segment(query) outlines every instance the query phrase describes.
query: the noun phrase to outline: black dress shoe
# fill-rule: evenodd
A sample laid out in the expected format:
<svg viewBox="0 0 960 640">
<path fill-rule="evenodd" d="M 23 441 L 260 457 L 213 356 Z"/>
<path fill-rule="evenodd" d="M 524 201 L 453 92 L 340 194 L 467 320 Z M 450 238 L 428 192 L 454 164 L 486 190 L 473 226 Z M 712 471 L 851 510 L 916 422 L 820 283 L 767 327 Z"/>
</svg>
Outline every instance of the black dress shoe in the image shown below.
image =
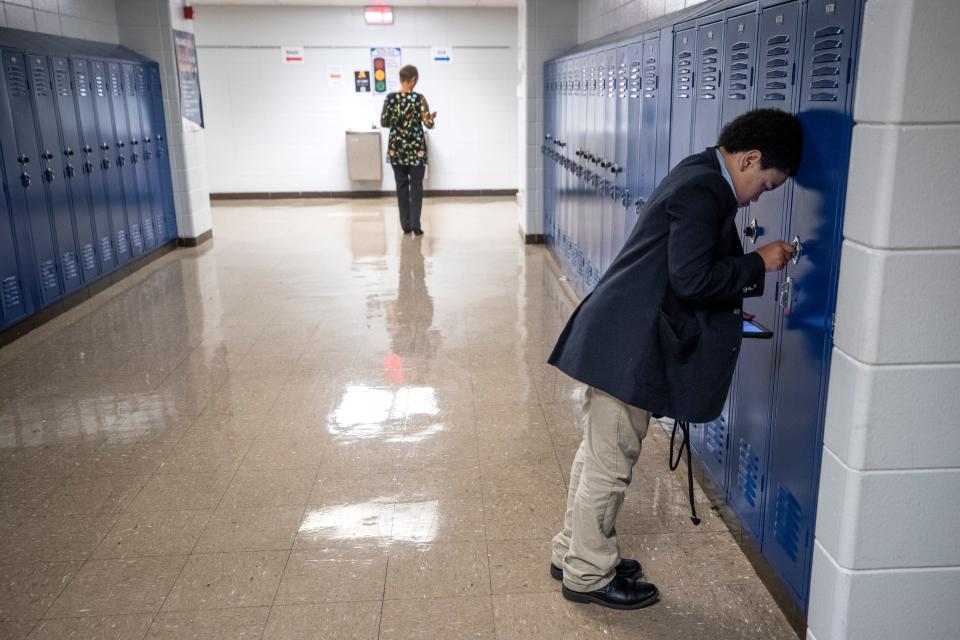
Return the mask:
<svg viewBox="0 0 960 640">
<path fill-rule="evenodd" d="M 626 578 L 637 578 L 643 576 L 641 563 L 633 559 L 621 559 L 616 568 L 616 575 Z M 550 576 L 556 580 L 561 581 L 563 577 L 562 569 L 551 563 L 550 566 Z"/>
<path fill-rule="evenodd" d="M 424 235 L 424 233 L 422 229 L 414 229 L 412 233 L 413 233 L 414 236 L 418 237 Z"/>
<path fill-rule="evenodd" d="M 562 587 L 562 594 L 565 599 L 577 603 L 595 603 L 608 608 L 627 610 L 644 608 L 657 602 L 659 598 L 659 593 L 655 585 L 645 582 L 624 578 L 618 575 L 614 577 L 612 581 L 600 589 L 588 592 L 579 592 L 569 589 L 565 586 Z"/>
</svg>

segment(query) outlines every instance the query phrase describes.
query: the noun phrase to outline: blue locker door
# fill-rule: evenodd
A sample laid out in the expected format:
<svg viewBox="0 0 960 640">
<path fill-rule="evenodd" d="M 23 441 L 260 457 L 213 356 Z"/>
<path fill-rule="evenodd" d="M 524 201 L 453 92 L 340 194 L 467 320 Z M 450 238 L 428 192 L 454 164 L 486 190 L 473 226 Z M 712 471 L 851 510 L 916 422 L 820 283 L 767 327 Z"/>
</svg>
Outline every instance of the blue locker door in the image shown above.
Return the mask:
<svg viewBox="0 0 960 640">
<path fill-rule="evenodd" d="M 622 219 L 617 216 L 622 207 L 610 197 L 617 182 L 613 169 L 616 162 L 617 107 L 618 97 L 618 52 L 616 48 L 604 52 L 602 59 L 605 77 L 605 91 L 602 97 L 603 103 L 603 117 L 599 124 L 599 130 L 602 137 L 603 155 L 600 172 L 603 177 L 603 187 L 599 193 L 603 215 L 599 234 L 600 244 L 591 284 L 591 288 L 595 287 L 600 277 L 606 270 L 614 254 L 616 238 L 623 226 Z"/>
<path fill-rule="evenodd" d="M 697 31 L 697 73 L 695 85 L 696 91 L 696 98 L 693 137 L 691 153 L 701 153 L 705 148 L 715 146 L 719 131 L 722 90 L 723 44 L 723 23 L 720 16 L 702 19 Z"/>
<path fill-rule="evenodd" d="M 105 187 L 109 203 L 110 225 L 113 235 L 113 247 L 116 265 L 126 264 L 133 256 L 129 235 L 129 226 L 127 217 L 121 168 L 117 163 L 115 152 L 116 138 L 111 96 L 112 87 L 105 62 L 95 60 L 90 62 L 91 80 L 97 125 L 98 143 L 94 145 L 93 158 Z M 96 171 L 90 179 L 95 180 Z"/>
<path fill-rule="evenodd" d="M 723 92 L 721 126 L 752 109 L 754 99 L 757 50 L 757 32 L 758 16 L 752 10 L 749 14 L 728 15 L 724 38 L 725 60 L 722 84 Z"/>
<path fill-rule="evenodd" d="M 545 241 L 549 245 L 551 236 L 550 232 L 552 187 L 552 168 L 553 164 L 550 154 L 550 148 L 553 138 L 551 131 L 552 118 L 551 114 L 553 107 L 551 91 L 551 63 L 545 63 L 544 67 L 543 94 L 544 98 L 543 107 L 543 139 L 541 143 L 542 187 L 542 222 Z"/>
<path fill-rule="evenodd" d="M 90 204 L 89 186 L 83 171 L 83 154 L 70 68 L 67 58 L 54 56 L 50 58 L 50 66 L 52 70 L 56 111 L 60 124 L 62 146 L 54 152 L 59 154 L 64 166 L 63 178 L 71 200 L 78 250 L 77 254 L 82 280 L 89 283 L 100 276 L 100 262 L 96 251 L 97 236 Z"/>
<path fill-rule="evenodd" d="M 114 129 L 113 155 L 115 171 L 120 175 L 127 218 L 130 250 L 133 256 L 139 256 L 144 252 L 141 212 L 140 192 L 138 188 L 135 166 L 129 162 L 129 153 L 134 149 L 128 146 L 130 133 L 125 100 L 121 64 L 107 61 L 106 68 Z"/>
<path fill-rule="evenodd" d="M 767 482 L 768 447 L 772 415 L 776 346 L 775 340 L 743 340 L 738 365 L 738 383 L 735 393 L 732 452 L 736 459 L 736 469 L 730 492 L 730 503 L 751 535 L 760 542 L 763 536 L 762 522 Z M 797 1 L 763 9 L 759 18 L 759 90 L 756 103 L 757 108 L 776 108 L 793 111 L 796 96 L 793 71 L 796 66 L 800 15 Z M 745 250 L 749 251 L 756 247 L 786 236 L 784 227 L 788 198 L 793 185 L 789 182 L 781 188 L 766 195 L 746 209 L 745 219 L 740 219 L 744 234 Z M 757 321 L 779 333 L 779 309 L 776 298 L 781 273 L 767 273 L 764 297 L 744 299 L 744 310 L 756 316 Z M 741 79 L 728 76 L 729 83 L 737 83 Z"/>
<path fill-rule="evenodd" d="M 614 164 L 610 168 L 611 178 L 614 182 L 610 195 L 613 212 L 611 235 L 612 239 L 612 250 L 607 262 L 607 267 L 624 245 L 626 226 L 626 215 L 630 200 L 626 197 L 627 187 L 627 166 L 631 162 L 630 157 L 636 155 L 636 147 L 632 148 L 628 146 L 630 132 L 629 127 L 630 105 L 629 69 L 628 46 L 617 48 L 616 55 L 615 117 L 613 130 Z"/>
<path fill-rule="evenodd" d="M 6 328 L 27 316 L 31 309 L 30 302 L 25 291 L 18 246 L 18 231 L 14 216 L 14 211 L 23 211 L 20 190 L 14 191 L 11 184 L 10 197 L 3 197 L 0 207 L 0 328 Z M 1 127 L 0 133 L 4 134 L 3 139 L 4 145 L 13 143 L 6 138 L 7 127 Z M 10 184 L 1 165 L 0 173 L 3 177 L 4 184 Z M 0 153 L 5 159 L 7 152 L 5 146 L 0 149 Z"/>
<path fill-rule="evenodd" d="M 146 77 L 138 74 L 139 65 L 121 64 L 124 93 L 127 115 L 129 152 L 128 156 L 140 205 L 141 231 L 145 252 L 156 247 L 156 237 L 154 231 L 154 220 L 153 201 L 148 178 L 146 164 L 143 159 L 142 131 L 140 108 Z"/>
<path fill-rule="evenodd" d="M 657 180 L 658 124 L 658 111 L 661 98 L 659 94 L 660 60 L 660 37 L 647 37 L 642 46 L 641 120 L 639 142 L 639 175 L 636 204 L 633 212 L 636 219 L 642 212 L 642 208 L 655 188 Z"/>
<path fill-rule="evenodd" d="M 596 82 L 595 74 L 592 68 L 592 57 L 584 56 L 577 61 L 572 80 L 573 84 L 573 96 L 577 103 L 576 111 L 572 114 L 568 124 L 570 131 L 577 135 L 589 158 L 592 151 L 592 128 L 587 118 L 592 118 L 592 93 L 594 89 L 591 84 Z M 593 190 L 590 178 L 593 165 L 587 165 L 585 174 L 578 179 L 576 175 L 571 177 L 571 190 L 568 205 L 568 213 L 571 223 L 571 258 L 573 281 L 578 292 L 583 293 L 584 248 L 585 240 L 583 235 L 582 212 L 589 193 Z"/>
<path fill-rule="evenodd" d="M 147 177 L 147 181 L 150 198 L 150 209 L 152 217 L 151 233 L 155 233 L 154 246 L 161 244 L 166 240 L 165 217 L 162 196 L 162 180 L 159 166 L 155 161 L 153 146 L 155 135 L 152 110 L 153 101 L 147 65 L 141 64 L 135 66 L 138 105 L 140 114 L 140 132 L 141 140 L 140 159 Z"/>
<path fill-rule="evenodd" d="M 150 83 L 152 99 L 153 143 L 153 157 L 151 161 L 157 167 L 161 181 L 161 200 L 164 218 L 162 233 L 157 232 L 163 240 L 169 240 L 177 237 L 177 225 L 173 194 L 172 180 L 168 150 L 162 89 L 159 66 L 155 64 L 149 66 Z"/>
<path fill-rule="evenodd" d="M 806 133 L 803 160 L 794 181 L 788 236 L 800 249 L 794 264 L 788 265 L 780 297 L 783 303 L 774 423 L 770 454 L 770 477 L 765 525 L 770 533 L 766 534 L 764 551 L 800 601 L 805 605 L 809 583 L 810 560 L 830 351 L 832 347 L 832 325 L 842 234 L 842 214 L 853 122 L 851 115 L 851 71 L 854 67 L 858 3 L 854 0 L 810 0 L 807 4 L 801 60 L 799 115 Z"/>
<path fill-rule="evenodd" d="M 90 63 L 86 60 L 72 58 L 73 82 L 79 126 L 80 141 L 75 154 L 75 164 L 82 175 L 77 179 L 85 181 L 90 197 L 90 203 L 93 227 L 95 234 L 94 243 L 101 273 L 106 273 L 112 270 L 116 265 L 107 191 L 97 153 L 97 148 L 101 139 L 98 134 Z"/>
<path fill-rule="evenodd" d="M 558 163 L 554 170 L 556 181 L 557 194 L 555 204 L 557 223 L 557 237 L 558 255 L 565 272 L 569 273 L 570 248 L 569 243 L 569 222 L 567 214 L 568 187 L 567 170 Z M 568 61 L 561 61 L 557 66 L 556 89 L 558 104 L 556 135 L 561 136 L 566 135 L 571 141 L 571 146 L 575 145 L 573 137 L 567 126 L 568 113 L 571 107 L 567 87 Z"/>
<path fill-rule="evenodd" d="M 25 270 L 23 275 L 31 281 L 27 289 L 38 291 L 33 309 L 38 309 L 54 301 L 62 295 L 62 287 L 58 269 L 59 258 L 55 241 L 53 221 L 49 211 L 42 181 L 43 168 L 28 80 L 27 62 L 24 53 L 3 49 L 4 82 L 3 105 L 4 144 L 6 174 L 13 179 L 9 184 L 11 191 L 21 190 L 26 207 L 20 216 L 14 208 L 15 223 L 19 224 L 22 219 L 27 220 L 29 244 L 33 251 L 31 275 Z"/>
<path fill-rule="evenodd" d="M 65 158 L 61 152 L 63 148 L 58 125 L 54 94 L 48 57 L 29 53 L 26 56 L 37 124 L 40 135 L 40 156 L 39 173 L 46 190 L 49 209 L 52 216 L 54 236 L 57 248 L 57 259 L 64 293 L 68 293 L 82 286 L 76 230 L 71 209 L 71 196 L 68 190 Z"/>
<path fill-rule="evenodd" d="M 643 42 L 630 45 L 627 51 L 628 71 L 629 75 L 628 88 L 626 155 L 626 167 L 623 197 L 622 201 L 625 208 L 623 238 L 628 237 L 636 223 L 637 218 L 635 202 L 639 196 L 642 167 L 642 147 L 644 140 L 642 136 L 641 121 L 643 106 L 642 97 L 643 93 L 644 71 L 643 57 L 644 51 Z"/>
<path fill-rule="evenodd" d="M 697 35 L 696 28 L 690 27 L 678 31 L 674 34 L 672 96 L 670 124 L 670 140 L 669 165 L 671 169 L 690 154 L 692 136 L 694 97 L 696 93 L 696 65 Z"/>
<path fill-rule="evenodd" d="M 602 140 L 598 134 L 598 124 L 602 119 L 604 81 L 599 56 L 595 54 L 589 57 L 588 66 L 590 77 L 589 93 L 586 104 L 585 136 L 591 157 L 591 179 L 583 196 L 576 205 L 578 225 L 578 263 L 580 267 L 581 285 L 581 293 L 589 292 L 597 243 L 594 239 L 597 218 L 602 218 L 602 214 L 596 205 L 597 195 L 601 177 L 599 164 L 602 160 Z"/>
<path fill-rule="evenodd" d="M 670 155 L 671 141 L 672 106 L 674 97 L 672 86 L 674 56 L 673 52 L 674 36 L 672 27 L 666 27 L 659 32 L 659 51 L 657 84 L 656 135 L 656 174 L 653 182 L 654 186 L 658 185 L 671 169 Z"/>
</svg>

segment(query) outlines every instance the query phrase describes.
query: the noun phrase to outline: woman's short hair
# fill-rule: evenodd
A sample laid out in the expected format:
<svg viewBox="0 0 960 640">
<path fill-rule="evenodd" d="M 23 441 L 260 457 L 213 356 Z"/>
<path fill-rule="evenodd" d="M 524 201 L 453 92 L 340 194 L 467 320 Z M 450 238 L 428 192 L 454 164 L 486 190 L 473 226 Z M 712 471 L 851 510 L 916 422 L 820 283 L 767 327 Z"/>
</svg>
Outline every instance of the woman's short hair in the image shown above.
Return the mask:
<svg viewBox="0 0 960 640">
<path fill-rule="evenodd" d="M 412 80 L 418 79 L 419 76 L 417 68 L 413 65 L 406 65 L 399 70 L 399 77 L 402 82 L 408 82 Z"/>
</svg>

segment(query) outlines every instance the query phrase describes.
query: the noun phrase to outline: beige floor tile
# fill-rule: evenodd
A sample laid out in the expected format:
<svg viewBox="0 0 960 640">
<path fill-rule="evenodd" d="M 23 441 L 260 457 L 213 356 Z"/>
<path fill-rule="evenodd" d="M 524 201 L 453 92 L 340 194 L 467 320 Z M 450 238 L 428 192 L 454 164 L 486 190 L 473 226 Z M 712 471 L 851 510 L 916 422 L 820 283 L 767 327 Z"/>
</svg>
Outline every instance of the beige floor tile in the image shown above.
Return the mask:
<svg viewBox="0 0 960 640">
<path fill-rule="evenodd" d="M 485 499 L 485 519 L 488 541 L 530 539 L 549 539 L 560 529 L 566 504 L 566 498 L 556 494 L 544 496 L 521 494 L 510 495 L 504 494 Z"/>
<path fill-rule="evenodd" d="M 381 613 L 381 603 L 374 601 L 311 605 L 294 605 L 276 606 L 271 610 L 269 620 L 263 634 L 263 640 L 377 640 Z"/>
<path fill-rule="evenodd" d="M 0 639 L 5 640 L 24 640 L 35 626 L 37 625 L 36 621 L 31 621 L 4 620 L 0 622 Z"/>
<path fill-rule="evenodd" d="M 320 469 L 310 494 L 308 504 L 312 506 L 324 506 L 344 504 L 355 504 L 373 501 L 380 502 L 392 502 L 396 499 L 398 488 L 399 466 L 385 465 L 336 467 L 323 465 Z"/>
<path fill-rule="evenodd" d="M 44 500 L 37 510 L 37 515 L 68 515 L 118 513 L 126 510 L 148 481 L 151 476 L 78 476 L 69 478 Z"/>
<path fill-rule="evenodd" d="M 439 638 L 446 640 L 496 640 L 491 596 L 470 597 L 405 600 L 388 600 L 384 601 L 379 640 L 433 640 Z"/>
<path fill-rule="evenodd" d="M 196 553 L 230 552 L 237 551 L 288 550 L 292 548 L 303 514 L 303 507 L 238 508 L 222 507 L 212 515 L 196 547 Z"/>
<path fill-rule="evenodd" d="M 265 606 L 199 611 L 164 612 L 157 615 L 146 636 L 146 640 L 260 640 L 270 609 Z"/>
<path fill-rule="evenodd" d="M 611 637 L 603 608 L 591 605 L 587 606 L 570 603 L 563 599 L 559 591 L 552 593 L 493 596 L 494 615 L 498 640 L 554 640 L 558 638 L 575 638 L 579 640 L 599 640 Z"/>
<path fill-rule="evenodd" d="M 237 469 L 252 444 L 249 439 L 222 439 L 220 440 L 189 441 L 178 444 L 163 461 L 156 473 L 163 474 L 204 473 L 233 471 Z"/>
<path fill-rule="evenodd" d="M 209 413 L 200 415 L 192 427 L 184 434 L 183 441 L 215 440 L 235 438 L 240 439 L 251 439 L 257 436 L 263 428 L 264 418 L 260 416 L 251 416 Z"/>
<path fill-rule="evenodd" d="M 212 513 L 210 510 L 131 512 L 121 516 L 114 527 L 93 553 L 93 558 L 130 558 L 154 556 L 187 555 L 194 549 Z"/>
<path fill-rule="evenodd" d="M 116 523 L 118 515 L 94 515 L 92 516 L 35 516 L 26 520 L 6 538 L 0 546 L 0 556 L 3 562 L 56 561 L 85 560 Z"/>
<path fill-rule="evenodd" d="M 319 467 L 322 453 L 327 443 L 326 439 L 310 438 L 278 438 L 270 437 L 254 440 L 241 465 L 241 469 L 248 470 L 289 469 L 306 468 L 315 470 Z"/>
<path fill-rule="evenodd" d="M 387 550 L 369 547 L 357 548 L 336 548 L 306 551 L 295 551 L 291 553 L 276 599 L 276 604 L 296 604 L 369 600 L 379 600 L 383 598 L 387 564 Z"/>
<path fill-rule="evenodd" d="M 102 616 L 58 619 L 41 621 L 29 636 L 30 640 L 139 640 L 143 638 L 150 626 L 152 618 L 152 614 L 134 614 L 136 615 Z"/>
<path fill-rule="evenodd" d="M 46 612 L 45 617 L 49 618 L 146 613 L 158 612 L 186 561 L 186 556 L 167 556 L 146 558 L 89 560 Z"/>
<path fill-rule="evenodd" d="M 42 505 L 44 500 L 55 492 L 65 482 L 61 478 L 7 478 L 0 481 L 0 508 L 21 511 L 33 511 Z"/>
<path fill-rule="evenodd" d="M 24 620 L 39 619 L 81 568 L 83 562 L 75 562 L 0 564 L 0 620 Z"/>
<path fill-rule="evenodd" d="M 481 541 L 485 539 L 484 509 L 482 500 L 478 499 L 451 498 L 429 499 L 418 500 L 399 500 L 395 507 L 391 537 L 394 542 L 404 543 L 409 542 L 417 543 L 471 541 Z"/>
<path fill-rule="evenodd" d="M 146 511 L 203 509 L 215 508 L 227 490 L 233 477 L 233 472 L 215 472 L 209 473 L 174 474 L 154 475 L 130 506 L 128 510 L 141 512 Z"/>
<path fill-rule="evenodd" d="M 329 502 L 323 505 L 309 505 L 304 513 L 296 537 L 294 548 L 298 550 L 334 547 L 377 546 L 388 546 L 394 539 L 392 534 L 396 504 L 392 498 L 372 498 L 374 499 L 345 502 Z"/>
<path fill-rule="evenodd" d="M 288 555 L 287 551 L 264 551 L 208 554 L 194 555 L 190 557 L 163 605 L 163 611 L 174 611 L 239 607 L 247 607 L 272 604 Z"/>
<path fill-rule="evenodd" d="M 305 506 L 316 475 L 313 469 L 292 469 L 288 470 L 237 471 L 223 498 L 223 506 L 234 507 Z"/>
<path fill-rule="evenodd" d="M 430 463 L 418 464 L 413 460 L 409 460 L 400 466 L 399 477 L 398 498 L 403 499 L 443 499 L 447 498 L 468 499 L 475 499 L 482 497 L 480 465 L 455 462 L 445 463 Z"/>
<path fill-rule="evenodd" d="M 7 448 L 0 449 L 0 477 L 14 479 L 46 480 L 66 477 L 75 473 L 80 461 L 95 447 L 77 446 L 75 447 L 29 447 Z"/>
<path fill-rule="evenodd" d="M 490 583 L 486 542 L 436 543 L 416 545 L 396 545 L 390 549 L 390 560 L 388 568 L 385 599 L 429 598 L 484 595 L 490 595 Z"/>
<path fill-rule="evenodd" d="M 141 475 L 152 474 L 159 468 L 162 461 L 170 452 L 173 447 L 172 443 L 153 443 L 149 444 L 119 445 L 103 445 L 92 450 L 79 461 L 77 473 L 81 475 Z"/>
<path fill-rule="evenodd" d="M 489 543 L 489 551 L 492 594 L 497 595 L 527 593 L 551 593 L 560 589 L 560 583 L 552 578 L 549 573 L 549 566 L 551 555 L 550 538 L 546 538 L 539 540 L 506 540 Z"/>
<path fill-rule="evenodd" d="M 492 498 L 502 495 L 525 494 L 560 496 L 566 496 L 567 488 L 560 471 L 559 464 L 555 458 L 541 464 L 531 465 L 497 464 L 486 459 L 480 464 L 484 498 Z"/>
</svg>

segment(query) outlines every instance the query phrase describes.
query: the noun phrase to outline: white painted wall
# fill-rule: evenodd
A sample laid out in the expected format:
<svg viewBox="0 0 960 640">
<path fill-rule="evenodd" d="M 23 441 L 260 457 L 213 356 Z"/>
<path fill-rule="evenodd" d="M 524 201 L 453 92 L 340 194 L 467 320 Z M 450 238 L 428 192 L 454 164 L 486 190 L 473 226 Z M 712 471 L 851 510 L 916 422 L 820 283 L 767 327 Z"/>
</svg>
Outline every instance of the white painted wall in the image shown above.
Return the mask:
<svg viewBox="0 0 960 640">
<path fill-rule="evenodd" d="M 578 41 L 581 43 L 600 38 L 682 9 L 701 4 L 707 0 L 579 0 L 579 26 Z"/>
<path fill-rule="evenodd" d="M 211 192 L 256 192 L 393 190 L 394 178 L 386 163 L 381 183 L 351 183 L 347 175 L 345 133 L 348 128 L 370 129 L 378 121 L 383 97 L 354 92 L 353 71 L 370 68 L 369 46 L 402 46 L 403 63 L 417 65 L 421 77 L 418 86 L 438 115 L 436 128 L 428 133 L 430 161 L 426 189 L 517 189 L 517 106 L 517 26 L 515 8 L 481 9 L 397 7 L 394 26 L 366 27 L 362 7 L 201 7 L 195 10 L 209 155 L 208 169 Z M 282 65 L 279 45 L 307 45 L 303 66 Z M 453 45 L 455 58 L 450 66 L 431 63 L 430 45 Z M 345 76 L 341 87 L 328 86 L 327 65 L 338 65 Z M 387 131 L 383 132 L 384 156 Z"/>
<path fill-rule="evenodd" d="M 110 43 L 119 43 L 119 30 L 115 0 L 0 0 L 0 26 L 61 36 L 65 36 Z"/>
<path fill-rule="evenodd" d="M 872 640 L 957 638 L 960 627 L 960 545 L 956 542 L 960 524 L 960 340 L 960 297 L 953 292 L 960 277 L 960 182 L 956 180 L 960 130 L 960 67 L 943 63 L 959 53 L 955 35 L 960 29 L 960 4 L 953 0 L 867 0 L 858 72 L 851 168 L 847 194 L 836 333 L 827 412 L 810 605 L 808 639 L 825 640 L 868 638 Z"/>
</svg>

